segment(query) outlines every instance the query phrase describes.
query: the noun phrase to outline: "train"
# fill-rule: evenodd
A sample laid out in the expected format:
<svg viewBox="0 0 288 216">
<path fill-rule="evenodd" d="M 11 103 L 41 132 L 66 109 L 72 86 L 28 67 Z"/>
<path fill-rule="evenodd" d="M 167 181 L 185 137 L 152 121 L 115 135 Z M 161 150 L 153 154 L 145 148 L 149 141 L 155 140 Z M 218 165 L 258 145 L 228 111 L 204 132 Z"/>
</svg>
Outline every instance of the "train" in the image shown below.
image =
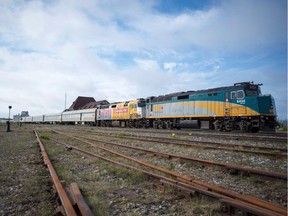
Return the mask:
<svg viewBox="0 0 288 216">
<path fill-rule="evenodd" d="M 125 127 L 147 128 L 151 127 L 155 128 L 170 129 L 191 128 L 208 129 L 222 131 L 227 131 L 238 130 L 244 132 L 257 132 L 261 130 L 275 131 L 277 114 L 276 113 L 275 100 L 271 94 L 262 95 L 261 90 L 261 84 L 254 84 L 254 82 L 240 82 L 230 86 L 194 91 L 190 91 L 180 92 L 157 96 L 152 96 L 145 98 L 140 98 L 128 101 L 112 103 L 104 105 L 100 105 L 95 108 L 68 111 L 64 111 L 60 113 L 35 116 L 23 117 L 20 122 L 27 123 L 71 124 L 87 124 L 95 126 L 108 127 L 114 126 Z"/>
</svg>

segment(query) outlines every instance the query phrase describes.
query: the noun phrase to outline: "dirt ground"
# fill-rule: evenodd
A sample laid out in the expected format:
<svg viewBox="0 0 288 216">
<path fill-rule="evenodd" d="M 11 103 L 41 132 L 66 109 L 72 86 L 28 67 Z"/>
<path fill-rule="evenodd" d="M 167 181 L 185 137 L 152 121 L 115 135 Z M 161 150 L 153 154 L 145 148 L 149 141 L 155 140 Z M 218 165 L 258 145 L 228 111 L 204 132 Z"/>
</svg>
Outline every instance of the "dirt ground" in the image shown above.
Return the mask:
<svg viewBox="0 0 288 216">
<path fill-rule="evenodd" d="M 55 198 L 52 192 L 52 185 L 47 168 L 44 166 L 35 137 L 31 129 L 25 126 L 20 127 L 13 124 L 11 126 L 11 132 L 6 132 L 6 125 L 1 124 L 0 127 L 0 215 L 55 215 Z"/>
</svg>

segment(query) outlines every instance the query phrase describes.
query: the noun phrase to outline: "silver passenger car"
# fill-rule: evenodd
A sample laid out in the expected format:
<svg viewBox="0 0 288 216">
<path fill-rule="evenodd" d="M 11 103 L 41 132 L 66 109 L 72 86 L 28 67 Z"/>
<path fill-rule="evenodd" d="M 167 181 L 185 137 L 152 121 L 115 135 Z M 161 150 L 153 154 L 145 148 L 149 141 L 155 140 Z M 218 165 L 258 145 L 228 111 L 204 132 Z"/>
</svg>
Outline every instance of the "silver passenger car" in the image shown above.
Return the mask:
<svg viewBox="0 0 288 216">
<path fill-rule="evenodd" d="M 44 115 L 44 123 L 55 124 L 57 123 L 61 123 L 61 114 L 63 113 L 57 113 L 55 114 L 48 114 Z"/>
<path fill-rule="evenodd" d="M 35 123 L 43 123 L 44 119 L 44 115 L 40 115 L 38 116 L 33 116 L 32 122 Z"/>
<path fill-rule="evenodd" d="M 60 122 L 65 123 L 77 124 L 86 123 L 95 123 L 96 119 L 96 108 L 94 108 L 92 109 L 77 110 L 71 111 L 67 111 L 62 113 L 62 121 Z"/>
</svg>

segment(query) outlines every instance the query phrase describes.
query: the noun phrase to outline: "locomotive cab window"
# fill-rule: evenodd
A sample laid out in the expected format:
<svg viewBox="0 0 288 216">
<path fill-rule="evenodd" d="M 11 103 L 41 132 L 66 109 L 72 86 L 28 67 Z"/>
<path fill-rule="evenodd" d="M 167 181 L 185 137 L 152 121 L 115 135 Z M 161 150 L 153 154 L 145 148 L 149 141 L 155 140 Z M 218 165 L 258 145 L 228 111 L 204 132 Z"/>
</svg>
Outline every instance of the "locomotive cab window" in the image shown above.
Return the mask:
<svg viewBox="0 0 288 216">
<path fill-rule="evenodd" d="M 242 99 L 246 96 L 245 95 L 243 90 L 240 90 L 236 91 L 232 91 L 231 94 L 231 99 Z"/>
<path fill-rule="evenodd" d="M 138 107 L 145 107 L 145 102 L 143 101 L 139 102 L 138 103 Z"/>
<path fill-rule="evenodd" d="M 237 93 L 237 99 L 243 99 L 245 95 L 243 90 L 238 90 Z"/>
</svg>

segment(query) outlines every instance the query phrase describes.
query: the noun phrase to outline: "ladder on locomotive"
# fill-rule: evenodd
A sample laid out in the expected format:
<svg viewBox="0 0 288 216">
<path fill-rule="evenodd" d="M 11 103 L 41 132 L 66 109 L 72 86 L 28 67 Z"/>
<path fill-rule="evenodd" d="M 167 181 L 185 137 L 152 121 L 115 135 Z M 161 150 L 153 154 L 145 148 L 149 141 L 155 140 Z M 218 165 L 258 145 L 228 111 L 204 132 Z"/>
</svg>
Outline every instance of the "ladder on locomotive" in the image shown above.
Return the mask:
<svg viewBox="0 0 288 216">
<path fill-rule="evenodd" d="M 231 113 L 230 112 L 231 110 L 229 100 L 229 94 L 227 91 L 225 94 L 224 112 L 224 118 L 229 118 Z"/>
</svg>

